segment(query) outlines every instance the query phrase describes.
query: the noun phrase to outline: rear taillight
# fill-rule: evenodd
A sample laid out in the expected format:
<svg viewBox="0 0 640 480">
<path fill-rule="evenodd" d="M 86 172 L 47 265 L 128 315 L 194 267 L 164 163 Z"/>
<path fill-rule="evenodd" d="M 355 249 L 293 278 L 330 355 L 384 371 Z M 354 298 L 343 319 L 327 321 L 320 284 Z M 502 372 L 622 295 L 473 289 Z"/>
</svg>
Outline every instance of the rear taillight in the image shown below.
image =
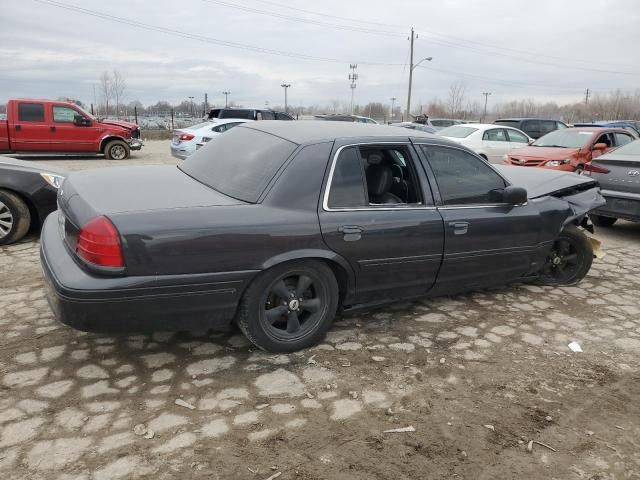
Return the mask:
<svg viewBox="0 0 640 480">
<path fill-rule="evenodd" d="M 600 173 L 605 174 L 610 172 L 610 170 L 604 167 L 597 165 L 595 165 L 590 163 L 585 165 L 584 170 L 586 172 L 589 174 L 594 173 Z"/>
<path fill-rule="evenodd" d="M 192 140 L 195 136 L 195 135 L 187 133 L 184 133 L 179 136 L 179 140 L 182 141 L 187 141 Z"/>
<path fill-rule="evenodd" d="M 78 256 L 87 262 L 94 265 L 106 267 L 124 267 L 121 245 L 118 232 L 110 220 L 103 216 L 92 219 L 80 229 L 76 246 L 76 252 Z"/>
</svg>

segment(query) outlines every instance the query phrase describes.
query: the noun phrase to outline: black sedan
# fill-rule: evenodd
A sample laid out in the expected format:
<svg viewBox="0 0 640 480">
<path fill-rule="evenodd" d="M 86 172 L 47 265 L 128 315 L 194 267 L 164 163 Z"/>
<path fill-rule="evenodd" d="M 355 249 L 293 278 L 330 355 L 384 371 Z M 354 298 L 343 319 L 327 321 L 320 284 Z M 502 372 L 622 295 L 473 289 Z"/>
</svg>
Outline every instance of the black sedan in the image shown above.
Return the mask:
<svg viewBox="0 0 640 480">
<path fill-rule="evenodd" d="M 606 205 L 596 210 L 592 216 L 593 222 L 597 225 L 606 227 L 614 224 L 620 218 L 635 222 L 640 222 L 640 140 L 636 140 L 606 154 L 593 159 L 591 163 L 586 165 L 585 172 L 600 183 L 602 193 L 606 200 Z"/>
<path fill-rule="evenodd" d="M 22 161 L 7 157 L 0 157 L 0 245 L 10 244 L 18 241 L 26 235 L 29 230 L 39 230 L 48 215 L 56 209 L 56 198 L 57 190 L 65 176 L 65 172 L 32 162 Z"/>
<path fill-rule="evenodd" d="M 322 338 L 337 312 L 400 299 L 447 294 L 534 278 L 555 285 L 574 285 L 588 273 L 593 255 L 591 243 L 578 225 L 585 224 L 587 212 L 604 204 L 595 180 L 567 173 L 502 166 L 498 170 L 464 147 L 433 135 L 390 127 L 352 123 L 307 121 L 303 122 L 257 122 L 236 127 L 198 151 L 178 167 L 159 166 L 125 167 L 71 173 L 59 193 L 60 211 L 48 218 L 42 232 L 41 255 L 50 303 L 58 320 L 82 330 L 125 331 L 227 327 L 234 318 L 251 342 L 268 351 L 292 351 L 315 344 Z"/>
</svg>

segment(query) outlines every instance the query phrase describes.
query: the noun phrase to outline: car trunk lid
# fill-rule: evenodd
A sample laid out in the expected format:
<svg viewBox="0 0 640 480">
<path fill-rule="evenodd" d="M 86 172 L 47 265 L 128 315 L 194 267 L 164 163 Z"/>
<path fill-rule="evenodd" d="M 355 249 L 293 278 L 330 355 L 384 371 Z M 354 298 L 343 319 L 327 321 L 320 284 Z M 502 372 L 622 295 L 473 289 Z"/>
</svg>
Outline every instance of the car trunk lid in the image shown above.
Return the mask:
<svg viewBox="0 0 640 480">
<path fill-rule="evenodd" d="M 591 177 L 598 181 L 603 190 L 634 193 L 640 194 L 640 157 L 636 155 L 622 155 L 611 158 L 605 158 L 601 157 L 594 159 L 591 163 Z M 608 173 L 601 172 L 600 169 L 607 169 Z"/>
</svg>

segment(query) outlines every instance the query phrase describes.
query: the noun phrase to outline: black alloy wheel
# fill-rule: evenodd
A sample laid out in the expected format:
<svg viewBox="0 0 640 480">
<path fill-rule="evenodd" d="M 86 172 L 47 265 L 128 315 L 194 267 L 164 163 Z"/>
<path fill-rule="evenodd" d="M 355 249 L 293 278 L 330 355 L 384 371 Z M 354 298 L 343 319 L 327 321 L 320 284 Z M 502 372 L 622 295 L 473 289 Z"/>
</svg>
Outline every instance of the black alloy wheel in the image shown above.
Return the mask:
<svg viewBox="0 0 640 480">
<path fill-rule="evenodd" d="M 555 241 L 547 257 L 546 262 L 541 272 L 541 279 L 546 283 L 552 285 L 574 285 L 584 278 L 591 266 L 593 259 L 593 249 L 590 240 L 581 230 L 571 224 L 563 230 Z"/>
</svg>

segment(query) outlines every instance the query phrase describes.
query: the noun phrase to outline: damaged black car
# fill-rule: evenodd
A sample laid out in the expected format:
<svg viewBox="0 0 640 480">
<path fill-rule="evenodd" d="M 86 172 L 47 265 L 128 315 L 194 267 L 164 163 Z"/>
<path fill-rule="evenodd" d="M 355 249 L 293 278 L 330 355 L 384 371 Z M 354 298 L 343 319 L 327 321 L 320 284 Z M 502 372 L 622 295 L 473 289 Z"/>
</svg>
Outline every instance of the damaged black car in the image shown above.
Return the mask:
<svg viewBox="0 0 640 480">
<path fill-rule="evenodd" d="M 396 127 L 335 122 L 258 122 L 238 126 L 196 152 L 179 167 L 161 166 L 126 167 L 72 172 L 57 195 L 60 209 L 48 218 L 42 232 L 41 254 L 50 304 L 59 320 L 80 330 L 97 331 L 187 330 L 197 328 L 226 328 L 233 320 L 256 346 L 272 352 L 288 352 L 311 346 L 321 340 L 338 312 L 402 299 L 449 294 L 513 282 L 534 280 L 556 285 L 574 285 L 587 274 L 594 256 L 592 241 L 583 231 L 589 226 L 587 213 L 605 204 L 594 179 L 561 172 L 489 165 L 470 150 L 439 137 L 418 131 L 400 132 Z"/>
</svg>

